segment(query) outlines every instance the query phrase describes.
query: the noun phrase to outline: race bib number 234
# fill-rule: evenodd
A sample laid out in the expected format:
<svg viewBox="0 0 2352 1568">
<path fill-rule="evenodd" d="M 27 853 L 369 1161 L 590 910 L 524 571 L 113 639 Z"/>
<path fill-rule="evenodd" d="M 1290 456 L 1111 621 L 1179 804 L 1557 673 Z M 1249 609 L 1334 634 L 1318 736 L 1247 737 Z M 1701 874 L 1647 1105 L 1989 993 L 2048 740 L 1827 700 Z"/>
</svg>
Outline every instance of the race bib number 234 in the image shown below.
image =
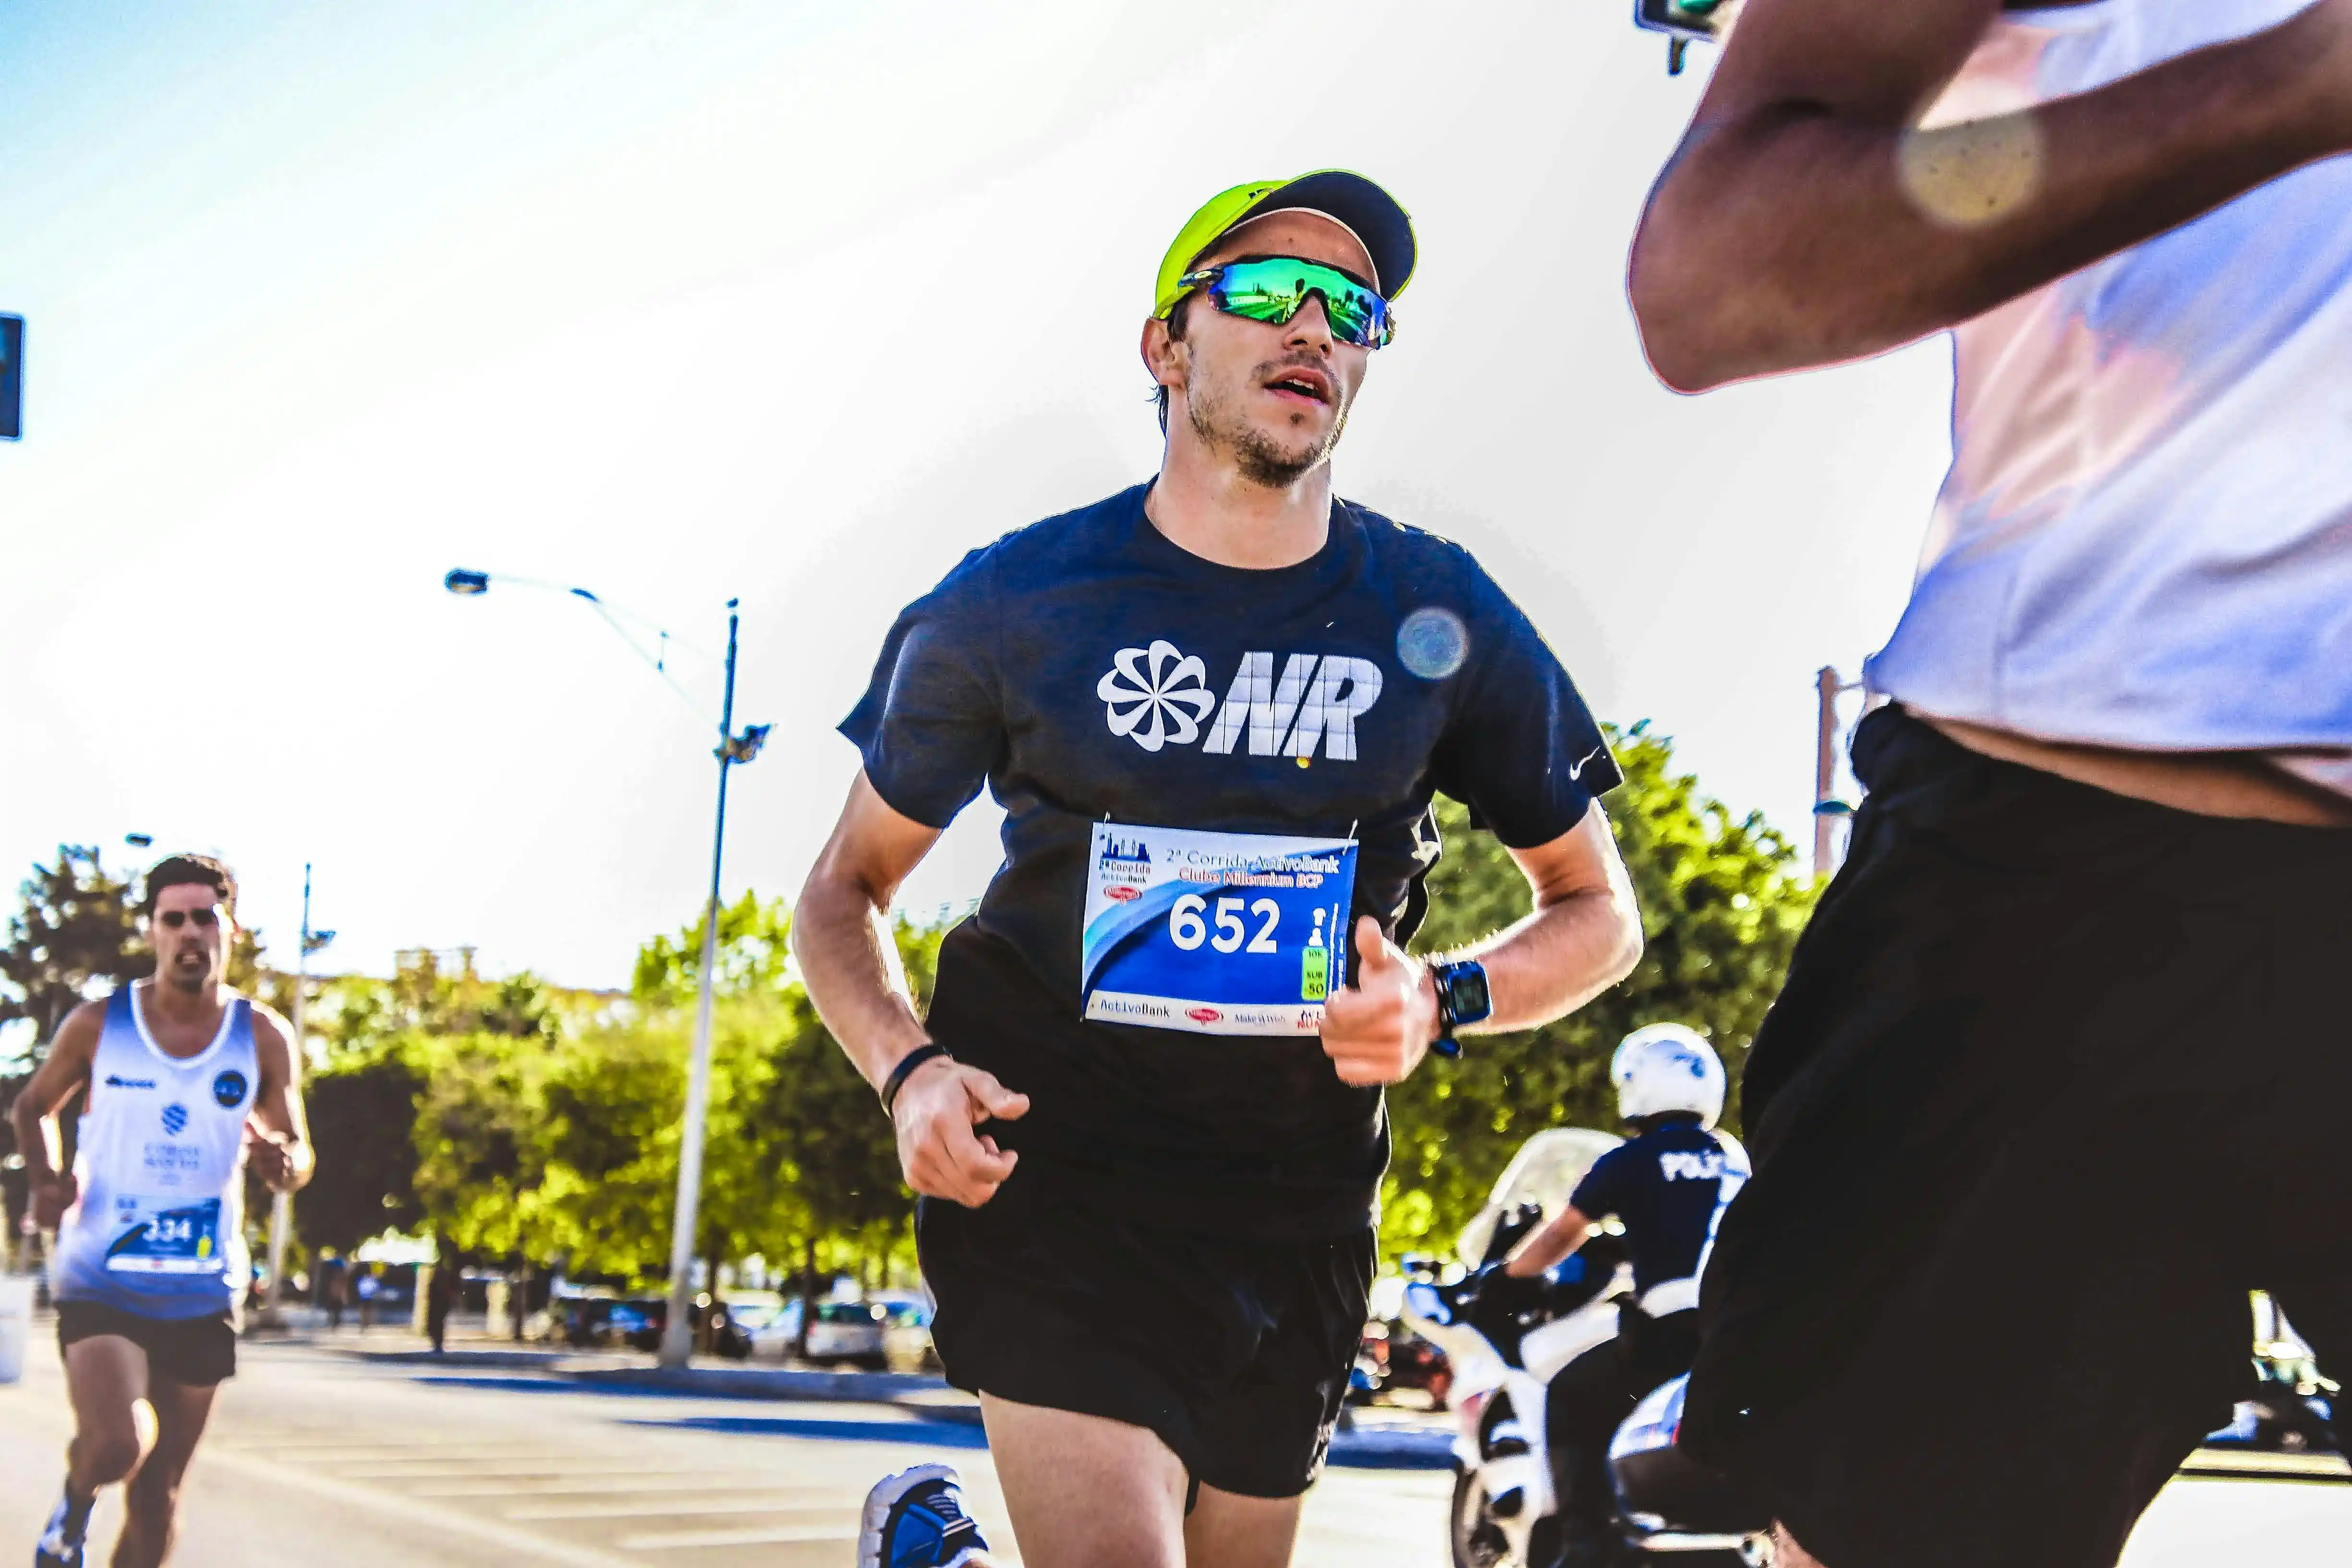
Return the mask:
<svg viewBox="0 0 2352 1568">
<path fill-rule="evenodd" d="M 1350 840 L 1220 833 L 1098 823 L 1093 828 L 1082 950 L 1084 1007 L 1087 1019 L 1213 1034 L 1297 1036 L 1318 1033 L 1329 993 L 1345 983 L 1346 939 L 1359 847 Z"/>
</svg>

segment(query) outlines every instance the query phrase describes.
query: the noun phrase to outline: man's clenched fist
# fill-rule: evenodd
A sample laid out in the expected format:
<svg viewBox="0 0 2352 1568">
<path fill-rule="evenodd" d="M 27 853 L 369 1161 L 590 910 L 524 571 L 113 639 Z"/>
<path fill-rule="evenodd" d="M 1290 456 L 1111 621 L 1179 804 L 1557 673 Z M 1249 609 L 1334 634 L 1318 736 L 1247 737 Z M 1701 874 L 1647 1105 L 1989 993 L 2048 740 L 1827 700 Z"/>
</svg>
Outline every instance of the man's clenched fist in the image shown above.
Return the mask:
<svg viewBox="0 0 2352 1568">
<path fill-rule="evenodd" d="M 272 1192 L 290 1192 L 297 1184 L 297 1170 L 292 1151 L 293 1139 L 286 1133 L 264 1130 L 249 1121 L 244 1131 L 244 1146 L 248 1167 Z"/>
<path fill-rule="evenodd" d="M 64 1172 L 33 1186 L 30 1193 L 30 1212 L 37 1228 L 47 1232 L 57 1229 L 66 1210 L 71 1207 L 79 1196 L 78 1180 L 71 1172 Z"/>
<path fill-rule="evenodd" d="M 892 1106 L 898 1152 L 906 1180 L 916 1192 L 976 1208 L 989 1201 L 1017 1164 L 1017 1152 L 1000 1150 L 993 1138 L 975 1132 L 976 1126 L 990 1120 L 1011 1121 L 1026 1114 L 1029 1097 L 1005 1089 L 991 1073 L 939 1057 L 917 1068 L 901 1087 Z"/>
<path fill-rule="evenodd" d="M 1360 1087 L 1391 1084 L 1408 1077 L 1423 1058 L 1439 1029 L 1436 991 L 1424 966 L 1388 941 L 1374 920 L 1360 918 L 1355 933 L 1359 963 L 1349 984 L 1328 997 L 1321 1032 L 1322 1044 L 1342 1082 Z"/>
</svg>

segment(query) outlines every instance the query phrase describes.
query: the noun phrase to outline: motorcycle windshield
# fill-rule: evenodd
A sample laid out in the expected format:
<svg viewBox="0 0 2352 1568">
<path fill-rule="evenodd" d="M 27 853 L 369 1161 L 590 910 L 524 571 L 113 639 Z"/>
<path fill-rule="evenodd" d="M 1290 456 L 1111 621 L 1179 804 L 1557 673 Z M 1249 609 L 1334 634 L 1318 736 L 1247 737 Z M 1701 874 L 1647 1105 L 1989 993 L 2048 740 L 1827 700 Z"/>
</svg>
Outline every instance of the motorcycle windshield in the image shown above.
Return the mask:
<svg viewBox="0 0 2352 1568">
<path fill-rule="evenodd" d="M 1466 1225 L 1456 1242 L 1456 1254 L 1465 1264 L 1474 1268 L 1484 1256 L 1500 1215 L 1521 1204 L 1538 1204 L 1548 1219 L 1560 1211 L 1593 1164 L 1622 1141 L 1611 1133 L 1582 1128 L 1556 1128 L 1538 1133 L 1523 1145 L 1499 1177 L 1486 1207 Z"/>
</svg>

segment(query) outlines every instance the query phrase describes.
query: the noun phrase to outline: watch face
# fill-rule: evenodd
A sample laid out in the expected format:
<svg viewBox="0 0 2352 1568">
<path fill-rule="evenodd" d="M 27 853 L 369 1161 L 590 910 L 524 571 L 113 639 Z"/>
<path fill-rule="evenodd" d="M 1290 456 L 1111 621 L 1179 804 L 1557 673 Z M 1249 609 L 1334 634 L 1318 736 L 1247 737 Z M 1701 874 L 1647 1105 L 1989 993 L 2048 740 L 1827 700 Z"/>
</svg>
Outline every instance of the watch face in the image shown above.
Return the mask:
<svg viewBox="0 0 2352 1568">
<path fill-rule="evenodd" d="M 1491 998 L 1486 977 L 1482 967 L 1474 963 L 1465 963 L 1450 969 L 1446 977 L 1453 1014 L 1458 1022 L 1468 1023 L 1484 1020 L 1491 1012 Z"/>
</svg>

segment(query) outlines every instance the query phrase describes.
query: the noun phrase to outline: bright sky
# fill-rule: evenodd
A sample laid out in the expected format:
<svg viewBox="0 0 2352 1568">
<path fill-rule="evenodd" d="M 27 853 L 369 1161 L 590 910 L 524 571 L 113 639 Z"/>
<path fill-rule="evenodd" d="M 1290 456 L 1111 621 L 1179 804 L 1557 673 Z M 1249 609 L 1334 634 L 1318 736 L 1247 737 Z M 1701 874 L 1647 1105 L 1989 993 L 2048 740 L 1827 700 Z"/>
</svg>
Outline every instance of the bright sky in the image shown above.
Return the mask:
<svg viewBox="0 0 2352 1568">
<path fill-rule="evenodd" d="M 681 657 L 692 711 L 578 602 L 516 588 L 456 600 L 439 582 L 457 564 L 586 586 L 712 650 L 732 595 L 745 615 L 739 719 L 776 725 L 770 751 L 734 780 L 727 888 L 794 890 L 856 764 L 831 727 L 855 700 L 889 619 L 972 545 L 1149 476 L 1159 447 L 1135 344 L 1158 255 L 1194 205 L 1228 184 L 1339 164 L 1371 173 L 1414 212 L 1423 261 L 1336 461 L 1341 493 L 1469 543 L 1545 629 L 1603 717 L 1654 721 L 1711 791 L 1809 839 L 1814 669 L 1854 667 L 1892 629 L 1947 448 L 1948 353 L 1935 344 L 1874 364 L 1685 401 L 1647 375 L 1622 296 L 1622 260 L 1643 195 L 1688 114 L 1708 58 L 1678 81 L 1617 0 L 1149 5 L 1076 0 L 809 5 L 527 0 L 351 7 L 0 1 L 1 309 L 28 318 L 26 440 L 0 447 L 0 866 L 137 832 L 228 857 L 277 957 L 290 961 L 303 862 L 316 862 L 316 921 L 341 932 L 331 962 L 383 970 L 396 947 L 478 945 L 484 963 L 583 985 L 624 984 L 638 941 L 691 920 L 709 870 L 717 670 Z M 982 801 L 915 879 L 910 905 L 973 896 L 996 863 L 994 811 Z"/>
</svg>

